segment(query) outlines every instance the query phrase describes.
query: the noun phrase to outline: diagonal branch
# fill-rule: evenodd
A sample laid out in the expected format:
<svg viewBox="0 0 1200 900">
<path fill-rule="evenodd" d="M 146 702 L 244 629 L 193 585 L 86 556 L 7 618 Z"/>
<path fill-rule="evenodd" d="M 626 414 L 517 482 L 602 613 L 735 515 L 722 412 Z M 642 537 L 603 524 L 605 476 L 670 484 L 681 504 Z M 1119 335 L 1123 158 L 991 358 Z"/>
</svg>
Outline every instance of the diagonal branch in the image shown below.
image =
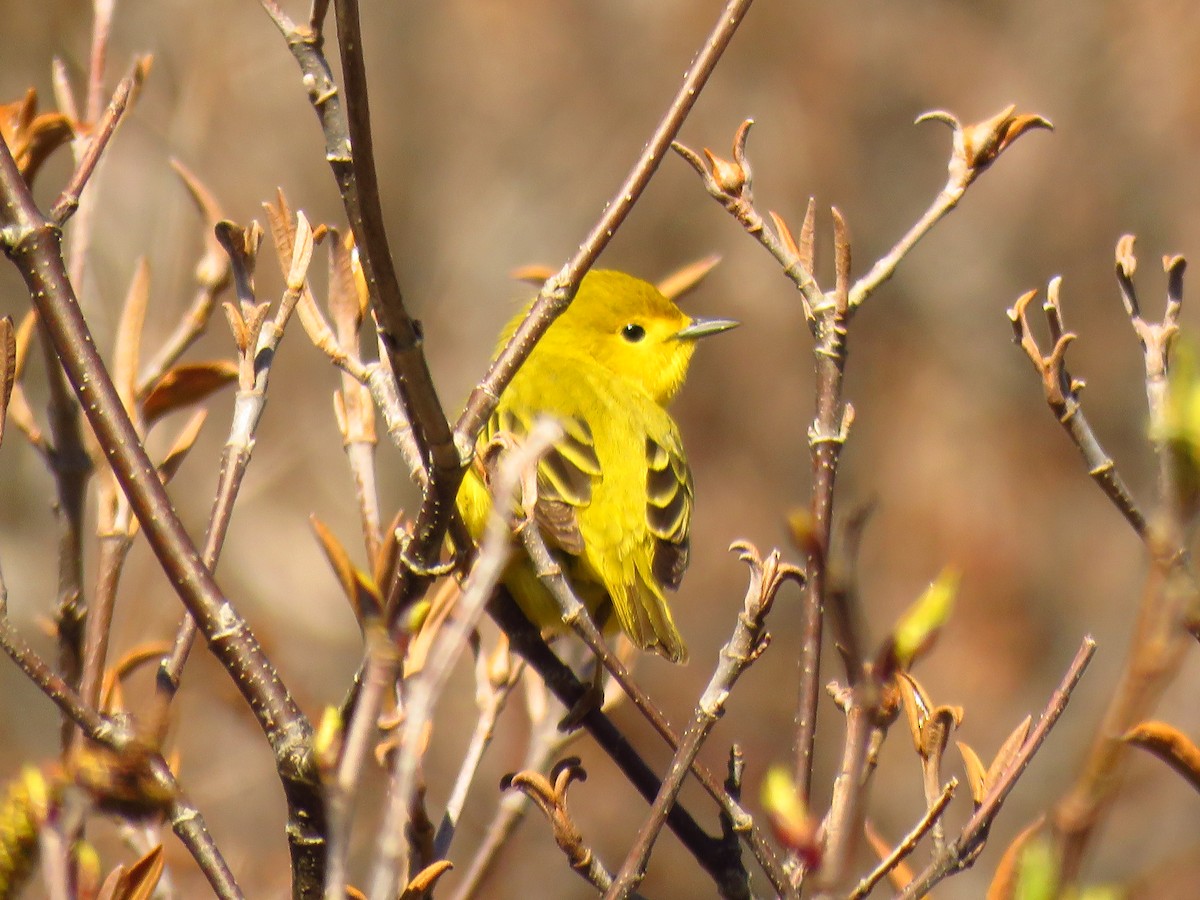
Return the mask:
<svg viewBox="0 0 1200 900">
<path fill-rule="evenodd" d="M 154 552 L 187 609 L 195 617 L 212 650 L 250 706 L 272 748 L 288 801 L 290 820 L 289 834 L 298 894 L 306 893 L 304 887 L 323 867 L 323 812 L 310 740 L 312 727 L 292 698 L 244 620 L 221 593 L 176 514 L 157 471 L 147 455 L 96 347 L 66 272 L 58 229 L 39 211 L 6 143 L 0 140 L 0 242 L 26 282 L 32 300 L 100 444 L 126 494 Z"/>
</svg>

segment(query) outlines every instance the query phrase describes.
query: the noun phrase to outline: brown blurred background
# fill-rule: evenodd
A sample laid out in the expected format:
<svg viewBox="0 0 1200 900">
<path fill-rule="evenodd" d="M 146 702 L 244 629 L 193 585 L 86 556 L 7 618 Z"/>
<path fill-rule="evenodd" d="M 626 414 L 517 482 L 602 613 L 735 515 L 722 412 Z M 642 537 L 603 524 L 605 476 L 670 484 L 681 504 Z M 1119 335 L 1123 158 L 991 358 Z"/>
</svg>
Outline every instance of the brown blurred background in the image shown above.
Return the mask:
<svg viewBox="0 0 1200 900">
<path fill-rule="evenodd" d="M 1018 295 L 1061 273 L 1074 376 L 1086 378 L 1085 409 L 1132 488 L 1149 504 L 1154 490 L 1139 354 L 1112 281 L 1112 246 L 1124 231 L 1140 236 L 1142 300 L 1156 316 L 1164 292 L 1159 256 L 1200 250 L 1199 9 L 1191 2 L 762 2 L 749 15 L 683 132 L 684 142 L 722 152 L 743 117 L 757 120 L 749 143 L 757 202 L 798 224 L 810 194 L 818 199 L 823 278 L 829 277 L 829 205 L 846 213 L 859 274 L 912 223 L 943 184 L 950 131 L 911 121 L 934 107 L 977 121 L 1012 103 L 1052 119 L 1057 131 L 1023 137 L 862 311 L 853 326 L 847 390 L 857 414 L 838 486 L 841 511 L 875 500 L 858 571 L 873 642 L 947 562 L 964 571 L 959 606 L 936 651 L 916 673 L 937 700 L 966 707 L 961 736 L 988 758 L 1024 714 L 1039 711 L 1085 633 L 1095 634 L 1100 650 L 1067 715 L 1006 806 L 977 869 L 944 885 L 940 896 L 980 897 L 1002 846 L 1069 783 L 1123 658 L 1145 567 L 1138 541 L 1096 488 L 1045 406 L 1033 370 L 1013 344 L 1004 311 Z M 690 0 L 363 3 L 383 196 L 403 289 L 426 329 L 430 367 L 452 411 L 482 371 L 496 333 L 524 292 L 507 274 L 521 263 L 561 264 L 582 237 L 646 140 L 719 6 Z M 317 124 L 282 40 L 254 0 L 117 4 L 110 84 L 138 51 L 156 55 L 150 79 L 92 186 L 100 206 L 83 303 L 105 347 L 137 256 L 146 255 L 153 272 L 149 343 L 166 334 L 189 297 L 201 226 L 167 162 L 182 159 L 243 223 L 280 187 L 315 221 L 343 223 Z M 724 548 L 736 538 L 785 547 L 784 515 L 807 502 L 810 473 L 804 433 L 812 413 L 810 341 L 794 290 L 762 250 L 703 192 L 693 172 L 672 155 L 600 263 L 654 279 L 713 251 L 725 259 L 688 308 L 741 319 L 744 327 L 703 347 L 677 408 L 698 483 L 692 566 L 675 606 L 693 661 L 684 669 L 647 657 L 638 674 L 678 723 L 686 720 L 741 604 L 745 571 Z M 335 374 L 295 327 L 279 355 L 259 441 L 218 574 L 310 714 L 338 701 L 359 658 L 357 629 L 308 529 L 315 513 L 357 548 L 354 496 L 330 410 Z M 177 729 L 185 783 L 251 896 L 284 896 L 288 884 L 279 789 L 257 728 L 216 665 L 198 653 L 183 683 Z M 15 430 L 0 450 L 0 553 L 14 617 L 48 654 L 38 623 L 51 607 L 55 574 L 51 479 Z M 1090 880 L 1127 879 L 1195 849 L 1200 807 L 1162 765 L 1136 758 L 1122 800 L 1091 857 Z M 789 588 L 773 618 L 774 644 L 741 683 L 704 756 L 715 767 L 735 739 L 745 750 L 751 799 L 768 764 L 790 759 L 799 593 Z M 50 57 L 61 55 L 78 85 L 86 65 L 90 18 L 84 2 L 4 0 L 0 35 L 0 100 L 14 99 L 32 84 L 50 106 Z M 574 812 L 603 860 L 617 866 L 645 807 L 588 740 L 575 745 L 592 777 L 574 790 Z M 57 722 L 51 706 L 8 663 L 0 664 L 0 777 L 57 753 Z M 543 822 L 526 823 L 484 896 L 591 896 L 563 863 Z M 131 557 L 116 618 L 116 648 L 169 636 L 179 607 L 143 543 Z M 921 813 L 919 767 L 902 725 L 886 744 L 871 813 L 882 834 L 896 840 Z M 494 809 L 497 779 L 523 759 L 523 714 L 514 706 L 480 774 L 452 853 L 464 865 Z M 172 491 L 186 525 L 202 535 L 231 403 L 223 396 Z M 432 810 L 439 810 L 475 717 L 466 672 L 443 700 L 428 774 Z M 668 835 L 659 842 L 644 889 L 650 897 L 709 896 L 712 887 Z M 1159 713 L 1191 736 L 1200 735 L 1195 653 Z M 816 795 L 823 808 L 841 749 L 842 720 L 824 698 Z M 381 448 L 385 508 L 415 505 L 396 452 Z M 183 897 L 203 894 L 202 882 L 175 842 L 168 857 Z M 0 312 L 22 315 L 28 303 L 18 278 L 0 266 Z M 668 756 L 626 708 L 617 714 L 657 766 Z M 217 319 L 194 359 L 232 354 L 224 324 Z M 40 198 L 51 200 L 68 171 L 64 156 L 40 177 Z M 274 261 L 263 259 L 262 297 L 278 295 Z M 688 791 L 693 807 L 714 823 L 710 803 Z"/>
</svg>

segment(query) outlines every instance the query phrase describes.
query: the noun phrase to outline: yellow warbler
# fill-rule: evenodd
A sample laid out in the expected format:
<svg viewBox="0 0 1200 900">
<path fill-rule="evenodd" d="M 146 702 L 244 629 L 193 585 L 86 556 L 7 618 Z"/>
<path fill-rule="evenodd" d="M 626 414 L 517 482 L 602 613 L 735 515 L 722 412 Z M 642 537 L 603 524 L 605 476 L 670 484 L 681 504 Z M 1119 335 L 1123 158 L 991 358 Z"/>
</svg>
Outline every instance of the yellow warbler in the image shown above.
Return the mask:
<svg viewBox="0 0 1200 900">
<path fill-rule="evenodd" d="M 497 409 L 480 438 L 480 450 L 500 431 L 522 436 L 540 414 L 551 416 L 563 426 L 563 437 L 538 464 L 535 519 L 573 588 L 600 625 L 616 623 L 639 647 L 655 650 L 672 661 L 685 662 L 688 653 L 664 597 L 664 588 L 677 588 L 687 563 L 693 484 L 678 429 L 665 407 L 683 384 L 697 339 L 736 326 L 731 320 L 690 318 L 651 284 L 617 271 L 594 271 L 585 276 L 571 305 L 550 327 L 500 397 Z M 527 557 L 517 556 L 503 579 L 529 619 L 545 630 L 562 629 L 558 606 L 539 581 Z M 458 495 L 458 508 L 474 537 L 482 535 L 491 500 L 477 465 L 469 472 Z M 504 346 L 526 314 L 522 312 L 503 330 L 498 347 Z"/>
</svg>

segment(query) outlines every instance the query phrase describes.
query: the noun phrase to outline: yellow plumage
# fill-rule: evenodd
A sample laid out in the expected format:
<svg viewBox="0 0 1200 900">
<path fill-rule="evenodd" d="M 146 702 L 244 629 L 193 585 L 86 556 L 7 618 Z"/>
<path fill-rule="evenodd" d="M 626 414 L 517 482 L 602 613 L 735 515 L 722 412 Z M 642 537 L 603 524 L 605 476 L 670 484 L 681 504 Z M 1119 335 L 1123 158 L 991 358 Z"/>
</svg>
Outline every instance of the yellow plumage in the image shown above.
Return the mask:
<svg viewBox="0 0 1200 900">
<path fill-rule="evenodd" d="M 564 436 L 539 464 L 536 520 L 577 594 L 600 624 L 617 624 L 637 645 L 682 663 L 688 653 L 671 615 L 663 589 L 677 587 L 687 560 L 693 485 L 677 427 L 665 408 L 683 384 L 697 338 L 733 327 L 733 321 L 691 319 L 651 284 L 616 271 L 593 271 L 585 277 L 569 309 L 554 322 L 503 393 L 495 413 L 480 438 L 480 449 L 499 431 L 522 435 L 539 415 L 550 415 L 563 425 Z M 527 559 L 518 555 L 505 573 L 505 583 L 529 618 L 545 630 L 562 628 L 557 605 L 536 577 Z M 477 466 L 466 477 L 457 499 L 460 511 L 474 537 L 482 534 L 491 501 Z M 502 333 L 499 347 L 503 347 L 524 316 L 522 311 Z"/>
</svg>

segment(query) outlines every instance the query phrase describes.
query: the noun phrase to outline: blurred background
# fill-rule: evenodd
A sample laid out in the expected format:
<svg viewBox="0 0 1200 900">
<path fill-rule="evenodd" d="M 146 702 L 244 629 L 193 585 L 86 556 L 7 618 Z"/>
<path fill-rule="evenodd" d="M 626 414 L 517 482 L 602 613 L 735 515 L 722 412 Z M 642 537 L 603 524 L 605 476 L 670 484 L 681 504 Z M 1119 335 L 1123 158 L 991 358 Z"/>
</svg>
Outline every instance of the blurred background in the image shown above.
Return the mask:
<svg viewBox="0 0 1200 900">
<path fill-rule="evenodd" d="M 988 760 L 1021 717 L 1040 710 L 1086 632 L 1100 649 L 1062 722 L 1008 801 L 976 869 L 945 884 L 938 896 L 980 897 L 1006 842 L 1070 784 L 1124 656 L 1146 567 L 1139 541 L 1094 485 L 1043 401 L 1036 374 L 1012 341 L 1005 310 L 1020 294 L 1062 274 L 1072 374 L 1088 381 L 1084 407 L 1108 451 L 1147 508 L 1155 495 L 1140 355 L 1112 278 L 1114 242 L 1125 232 L 1138 234 L 1142 303 L 1157 318 L 1165 288 L 1159 257 L 1200 250 L 1199 9 L 1192 2 L 762 2 L 752 9 L 681 134 L 685 143 L 724 154 L 740 120 L 755 118 L 749 145 L 756 201 L 798 227 L 810 195 L 818 200 L 819 278 L 831 283 L 830 204 L 844 212 L 853 236 L 855 274 L 863 273 L 921 213 L 943 185 L 951 132 L 913 118 L 938 107 L 975 122 L 1011 104 L 1050 118 L 1057 130 L 1028 134 L 986 174 L 853 321 L 846 392 L 857 413 L 838 483 L 840 512 L 875 503 L 857 571 L 873 644 L 945 564 L 962 568 L 960 602 L 937 648 L 916 673 L 936 701 L 966 708 L 959 736 Z M 508 276 L 520 264 L 560 265 L 576 247 L 650 134 L 718 10 L 718 2 L 620 0 L 421 3 L 367 1 L 362 6 L 383 199 L 405 298 L 426 329 L 428 358 L 444 403 L 453 413 L 483 370 L 498 330 L 529 291 Z M 82 301 L 102 346 L 107 346 L 137 257 L 153 270 L 147 346 L 163 339 L 190 299 L 203 228 L 167 161 L 184 161 L 240 223 L 256 217 L 278 187 L 315 222 L 344 223 L 315 118 L 283 40 L 253 0 L 118 2 L 110 55 L 111 87 L 136 53 L 154 53 L 154 70 L 91 186 L 99 206 Z M 810 471 L 805 432 L 813 411 L 811 345 L 796 292 L 764 251 L 703 191 L 693 171 L 672 154 L 600 262 L 653 280 L 711 252 L 724 260 L 688 304 L 689 312 L 740 318 L 743 328 L 703 346 L 676 409 L 698 484 L 691 568 L 674 606 L 693 661 L 683 669 L 646 656 L 637 674 L 677 724 L 687 720 L 742 603 L 746 570 L 725 548 L 736 538 L 785 549 L 787 512 L 807 505 Z M 310 715 L 340 700 L 359 659 L 359 632 L 306 522 L 316 513 L 362 558 L 354 495 L 330 408 L 337 376 L 296 324 L 276 361 L 267 411 L 218 574 Z M 261 734 L 221 671 L 197 652 L 176 706 L 183 780 L 250 896 L 286 896 L 288 880 L 281 796 Z M 44 653 L 54 649 L 42 626 L 52 608 L 56 571 L 51 479 L 19 433 L 12 429 L 0 450 L 0 554 L 14 619 Z M 1091 854 L 1087 879 L 1124 882 L 1176 860 L 1196 860 L 1200 805 L 1159 762 L 1134 758 L 1123 797 Z M 800 593 L 786 588 L 772 618 L 773 645 L 743 679 L 703 756 L 716 769 L 735 740 L 744 748 L 751 804 L 768 765 L 790 760 Z M 5 2 L 0 41 L 0 100 L 17 99 L 31 85 L 51 107 L 50 59 L 61 56 L 78 89 L 87 67 L 91 12 L 81 1 Z M 592 778 L 573 789 L 573 811 L 602 860 L 617 867 L 646 808 L 587 738 L 574 745 Z M 0 665 L 0 778 L 58 753 L 57 719 L 50 704 L 7 662 Z M 592 896 L 565 865 L 543 820 L 526 822 L 482 896 Z M 118 603 L 113 652 L 170 636 L 180 608 L 143 541 L 133 551 Z M 884 837 L 897 841 L 923 810 L 918 760 L 900 723 L 884 749 L 870 816 Z M 491 817 L 499 777 L 522 762 L 526 723 L 514 703 L 481 770 L 451 855 L 464 867 Z M 203 535 L 232 400 L 223 395 L 171 492 L 192 535 Z M 466 666 L 441 703 L 428 771 L 431 811 L 438 813 L 476 718 Z M 650 896 L 710 896 L 712 888 L 673 836 L 660 839 L 643 890 Z M 822 812 L 842 748 L 842 718 L 823 697 L 815 798 Z M 1186 733 L 1200 736 L 1195 652 L 1158 712 Z M 396 451 L 380 446 L 383 504 L 388 511 L 417 504 Z M 167 856 L 182 896 L 203 895 L 198 873 L 173 838 Z M 28 299 L 13 269 L 0 266 L 0 313 L 23 316 Z M 669 757 L 629 708 L 615 714 L 655 766 Z M 191 359 L 232 356 L 229 333 L 219 316 Z M 65 152 L 39 178 L 39 199 L 51 201 L 70 171 Z M 372 839 L 369 823 L 356 833 L 355 877 L 362 880 Z M 263 255 L 261 298 L 278 297 L 277 266 Z M 716 825 L 711 803 L 690 788 L 684 795 L 703 821 Z M 27 377 L 35 403 L 45 398 L 40 364 Z M 948 817 L 950 829 L 965 819 L 965 790 Z M 365 795 L 362 820 L 371 823 L 379 792 Z"/>
</svg>

